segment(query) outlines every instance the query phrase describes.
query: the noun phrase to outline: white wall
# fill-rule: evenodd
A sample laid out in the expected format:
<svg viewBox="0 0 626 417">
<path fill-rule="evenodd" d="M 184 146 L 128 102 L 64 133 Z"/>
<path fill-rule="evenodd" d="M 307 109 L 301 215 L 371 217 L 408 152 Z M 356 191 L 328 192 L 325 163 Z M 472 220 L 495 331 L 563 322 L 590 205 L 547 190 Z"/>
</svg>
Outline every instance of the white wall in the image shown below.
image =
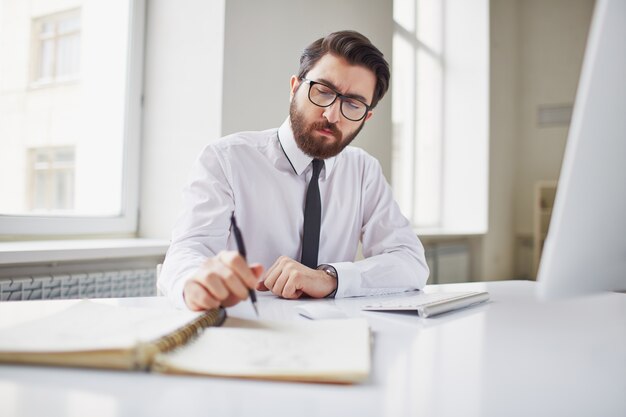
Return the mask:
<svg viewBox="0 0 626 417">
<path fill-rule="evenodd" d="M 523 249 L 516 246 L 516 238 L 528 235 L 532 233 L 533 189 L 535 180 L 558 178 L 568 130 L 567 126 L 539 127 L 537 123 L 537 112 L 540 105 L 573 104 L 589 28 L 595 0 L 491 0 L 491 138 L 489 231 L 483 238 L 479 238 L 473 243 L 478 247 L 473 265 L 473 278 L 477 280 L 509 279 L 515 276 L 515 252 Z M 531 271 L 531 266 L 517 265 L 517 269 Z"/>
<path fill-rule="evenodd" d="M 149 0 L 147 4 L 145 77 L 144 84 L 144 110 L 142 144 L 142 162 L 139 236 L 167 238 L 180 208 L 181 192 L 187 180 L 190 167 L 204 145 L 211 139 L 219 137 L 221 133 L 222 58 L 223 54 L 224 0 L 184 0 L 180 1 L 158 0 Z"/>
<path fill-rule="evenodd" d="M 594 0 L 519 0 L 519 25 L 522 35 L 519 46 L 519 81 L 520 85 L 519 98 L 520 102 L 517 170 L 515 187 L 516 201 L 516 215 L 515 229 L 518 234 L 528 234 L 532 232 L 532 210 L 534 187 L 535 181 L 543 179 L 552 180 L 558 178 L 569 126 L 539 127 L 537 121 L 537 112 L 540 105 L 573 104 L 575 96 L 594 4 Z"/>
<path fill-rule="evenodd" d="M 477 239 L 480 243 L 474 252 L 472 277 L 477 280 L 502 279 L 511 278 L 513 274 L 513 263 L 514 245 L 513 232 L 514 196 L 513 192 L 515 161 L 515 147 L 517 139 L 517 123 L 519 88 L 519 70 L 518 45 L 519 41 L 518 18 L 518 0 L 492 0 L 490 6 L 490 152 L 489 175 L 489 209 L 488 232 L 481 238 Z"/>
<path fill-rule="evenodd" d="M 334 31 L 348 29 L 359 31 L 368 37 L 383 53 L 391 63 L 393 24 L 393 0 L 322 0 L 313 3 L 301 0 L 228 0 L 226 4 L 224 66 L 224 91 L 222 121 L 222 133 L 227 134 L 244 130 L 260 130 L 279 126 L 288 115 L 289 101 L 289 77 L 297 73 L 301 51 L 313 41 Z M 374 117 L 369 120 L 353 144 L 363 148 L 379 159 L 389 181 L 391 173 L 391 101 L 390 90 L 374 111 Z"/>
</svg>

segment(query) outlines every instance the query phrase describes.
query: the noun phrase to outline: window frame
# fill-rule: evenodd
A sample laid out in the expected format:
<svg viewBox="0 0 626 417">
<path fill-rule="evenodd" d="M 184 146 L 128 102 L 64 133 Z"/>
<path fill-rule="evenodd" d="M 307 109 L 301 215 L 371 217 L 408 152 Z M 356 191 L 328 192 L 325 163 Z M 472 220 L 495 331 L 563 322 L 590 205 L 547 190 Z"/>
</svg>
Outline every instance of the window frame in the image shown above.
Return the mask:
<svg viewBox="0 0 626 417">
<path fill-rule="evenodd" d="M 0 214 L 0 236 L 9 237 L 29 237 L 40 236 L 45 238 L 75 236 L 101 236 L 105 235 L 118 236 L 136 235 L 138 223 L 139 195 L 141 123 L 143 92 L 143 74 L 146 0 L 131 0 L 129 6 L 129 48 L 127 49 L 126 94 L 124 117 L 121 209 L 119 215 L 107 217 L 103 216 L 24 215 Z"/>
</svg>

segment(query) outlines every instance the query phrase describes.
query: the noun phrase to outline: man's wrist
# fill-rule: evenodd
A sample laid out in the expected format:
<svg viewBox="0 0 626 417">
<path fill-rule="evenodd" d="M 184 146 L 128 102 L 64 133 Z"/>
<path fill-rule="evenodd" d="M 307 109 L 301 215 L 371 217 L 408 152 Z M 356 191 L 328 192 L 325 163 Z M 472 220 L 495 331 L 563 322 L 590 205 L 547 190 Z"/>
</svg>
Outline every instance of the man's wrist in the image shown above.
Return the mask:
<svg viewBox="0 0 626 417">
<path fill-rule="evenodd" d="M 336 270 L 332 265 L 326 264 L 322 264 L 315 268 L 324 272 L 335 280 L 336 284 L 335 288 L 332 292 L 325 296 L 325 298 L 334 298 L 338 288 L 338 274 Z"/>
</svg>

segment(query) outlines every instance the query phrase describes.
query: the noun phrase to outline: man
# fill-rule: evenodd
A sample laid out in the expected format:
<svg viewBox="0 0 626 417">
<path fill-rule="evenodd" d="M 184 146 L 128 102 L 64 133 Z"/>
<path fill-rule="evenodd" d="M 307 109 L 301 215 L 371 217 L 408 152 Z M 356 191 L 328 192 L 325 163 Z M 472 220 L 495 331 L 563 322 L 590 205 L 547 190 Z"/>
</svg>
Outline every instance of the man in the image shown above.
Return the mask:
<svg viewBox="0 0 626 417">
<path fill-rule="evenodd" d="M 366 37 L 352 30 L 331 34 L 310 44 L 301 55 L 299 74 L 291 77 L 290 116 L 279 128 L 260 132 L 242 132 L 214 141 L 206 146 L 193 168 L 191 181 L 184 193 L 184 210 L 173 230 L 172 241 L 159 278 L 159 286 L 178 306 L 198 310 L 232 305 L 247 298 L 249 289 L 269 291 L 283 298 L 375 295 L 423 288 L 428 276 L 423 247 L 395 202 L 377 161 L 363 150 L 348 146 L 372 116 L 374 108 L 387 91 L 390 76 L 389 67 L 382 54 Z M 230 222 L 233 213 L 242 232 L 250 265 L 238 253 Z M 365 259 L 354 262 L 360 240 Z"/>
</svg>

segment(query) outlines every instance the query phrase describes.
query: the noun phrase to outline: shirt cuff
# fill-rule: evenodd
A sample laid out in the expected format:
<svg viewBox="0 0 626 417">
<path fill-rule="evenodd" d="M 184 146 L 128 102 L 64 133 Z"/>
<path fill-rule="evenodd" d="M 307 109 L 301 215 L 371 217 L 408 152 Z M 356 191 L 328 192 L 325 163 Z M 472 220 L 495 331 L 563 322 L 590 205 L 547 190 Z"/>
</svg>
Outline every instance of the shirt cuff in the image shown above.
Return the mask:
<svg viewBox="0 0 626 417">
<path fill-rule="evenodd" d="M 334 296 L 336 298 L 341 298 L 350 297 L 357 293 L 358 295 L 361 285 L 361 274 L 359 270 L 353 262 L 341 262 L 337 263 L 328 263 L 336 269 L 338 277 L 337 289 Z"/>
<path fill-rule="evenodd" d="M 185 283 L 186 283 L 187 279 L 179 279 L 172 287 L 170 292 L 167 295 L 170 302 L 173 306 L 179 309 L 184 309 L 188 310 L 189 309 L 186 304 L 184 298 L 183 292 Z"/>
</svg>

